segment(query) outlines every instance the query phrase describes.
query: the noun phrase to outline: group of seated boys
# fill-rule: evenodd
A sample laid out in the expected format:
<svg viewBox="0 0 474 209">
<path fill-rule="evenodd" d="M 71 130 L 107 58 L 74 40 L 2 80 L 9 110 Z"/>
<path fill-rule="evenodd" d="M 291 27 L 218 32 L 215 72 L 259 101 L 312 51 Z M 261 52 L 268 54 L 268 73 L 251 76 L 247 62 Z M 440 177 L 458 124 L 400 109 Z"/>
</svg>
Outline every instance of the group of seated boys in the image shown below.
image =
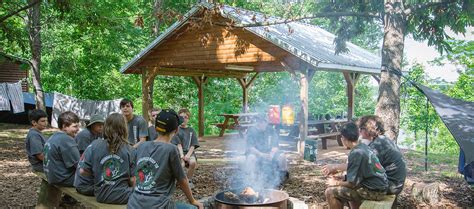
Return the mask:
<svg viewBox="0 0 474 209">
<path fill-rule="evenodd" d="M 182 108 L 178 113 L 171 109 L 151 112 L 153 122 L 150 128 L 143 117 L 133 114 L 133 103 L 125 98 L 120 104 L 121 113 L 112 113 L 105 119 L 99 115 L 92 115 L 86 129 L 79 132 L 79 117 L 69 110 L 58 115 L 58 126 L 59 130 L 46 140 L 41 132 L 48 126 L 47 114 L 41 110 L 32 110 L 28 116 L 32 126 L 27 135 L 25 142 L 26 151 L 33 170 L 37 172 L 44 172 L 49 184 L 68 187 L 75 187 L 78 193 L 94 196 L 98 202 L 112 204 L 127 204 L 127 208 L 189 208 L 187 204 L 174 202 L 171 197 L 177 185 L 183 190 L 190 204 L 198 208 L 203 208 L 202 204 L 193 197 L 191 189 L 192 185 L 191 179 L 196 165 L 196 157 L 194 151 L 199 146 L 195 130 L 188 126 L 190 111 Z M 65 196 L 64 201 L 71 201 L 71 197 Z"/>
</svg>

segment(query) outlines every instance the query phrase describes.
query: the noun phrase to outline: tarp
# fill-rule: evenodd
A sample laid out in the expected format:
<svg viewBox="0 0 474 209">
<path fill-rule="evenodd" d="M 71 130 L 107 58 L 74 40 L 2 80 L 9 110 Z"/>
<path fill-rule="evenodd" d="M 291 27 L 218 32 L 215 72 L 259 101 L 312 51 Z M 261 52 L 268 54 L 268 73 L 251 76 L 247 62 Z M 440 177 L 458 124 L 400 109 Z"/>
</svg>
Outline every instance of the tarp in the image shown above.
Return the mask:
<svg viewBox="0 0 474 209">
<path fill-rule="evenodd" d="M 25 104 L 29 104 L 33 105 L 37 104 L 35 102 L 35 94 L 33 93 L 23 92 L 23 99 Z M 53 93 L 44 93 L 44 98 L 45 106 L 48 107 L 53 107 L 53 103 L 54 95 Z"/>
<path fill-rule="evenodd" d="M 54 93 L 53 106 L 53 113 L 52 117 L 51 126 L 58 128 L 57 127 L 57 119 L 59 115 L 63 112 L 67 111 L 71 111 L 77 114 L 81 120 L 89 120 L 92 114 L 99 114 L 107 117 L 111 113 L 120 111 L 120 103 L 121 99 L 102 101 L 86 100 L 82 100 L 66 95 L 59 93 Z"/>
<path fill-rule="evenodd" d="M 470 102 L 452 98 L 437 91 L 413 82 L 411 83 L 422 92 L 426 96 L 433 106 L 435 110 L 454 138 L 464 152 L 465 156 L 465 166 L 474 161 L 474 102 Z"/>
</svg>

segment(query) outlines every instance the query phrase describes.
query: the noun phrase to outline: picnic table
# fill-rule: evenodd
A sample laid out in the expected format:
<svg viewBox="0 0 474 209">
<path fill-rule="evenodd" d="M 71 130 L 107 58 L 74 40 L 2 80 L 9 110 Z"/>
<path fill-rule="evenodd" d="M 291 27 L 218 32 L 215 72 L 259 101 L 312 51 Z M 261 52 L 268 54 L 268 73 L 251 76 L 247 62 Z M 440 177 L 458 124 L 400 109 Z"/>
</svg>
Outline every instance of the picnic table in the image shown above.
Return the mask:
<svg viewBox="0 0 474 209">
<path fill-rule="evenodd" d="M 258 113 L 239 113 L 237 114 L 220 114 L 218 115 L 224 117 L 224 122 L 215 124 L 217 127 L 221 129 L 219 135 L 221 138 L 224 134 L 226 129 L 238 130 L 241 137 L 242 136 L 248 128 L 254 126 L 255 122 L 254 117 L 258 115 Z"/>
<path fill-rule="evenodd" d="M 322 147 L 323 149 L 327 149 L 327 139 L 333 139 L 337 140 L 339 146 L 343 146 L 341 139 L 340 127 L 344 124 L 348 122 L 347 119 L 336 119 L 332 120 L 309 120 L 308 123 L 308 138 L 311 139 L 321 139 L 322 143 Z"/>
</svg>

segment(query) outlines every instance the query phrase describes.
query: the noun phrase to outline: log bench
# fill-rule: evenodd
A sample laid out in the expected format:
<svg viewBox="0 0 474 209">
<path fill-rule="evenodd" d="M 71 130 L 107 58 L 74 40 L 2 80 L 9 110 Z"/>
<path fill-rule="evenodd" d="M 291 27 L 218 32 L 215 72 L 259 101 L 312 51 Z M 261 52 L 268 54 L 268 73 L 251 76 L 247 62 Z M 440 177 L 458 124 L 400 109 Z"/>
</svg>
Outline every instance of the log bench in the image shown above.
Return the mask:
<svg viewBox="0 0 474 209">
<path fill-rule="evenodd" d="M 322 149 L 327 149 L 327 140 L 328 138 L 332 139 L 336 139 L 338 143 L 339 146 L 343 146 L 340 136 L 342 134 L 339 132 L 329 132 L 331 133 L 326 133 L 313 135 L 309 135 L 308 134 L 307 139 L 321 139 L 322 145 Z"/>
<path fill-rule="evenodd" d="M 64 187 L 56 185 L 49 184 L 46 177 L 44 173 L 38 172 L 33 172 L 42 179 L 37 205 L 40 208 L 56 208 L 59 206 L 61 199 L 62 193 L 69 195 L 77 201 L 81 203 L 88 208 L 99 208 L 122 209 L 126 208 L 126 205 L 105 204 L 97 202 L 94 196 L 89 196 L 83 195 L 78 193 L 74 187 Z"/>
<path fill-rule="evenodd" d="M 360 204 L 360 209 L 375 209 L 373 208 L 380 209 L 391 209 L 395 201 L 396 197 L 396 195 L 386 195 L 384 199 L 379 201 L 371 201 L 367 200 L 363 201 L 361 205 Z"/>
</svg>

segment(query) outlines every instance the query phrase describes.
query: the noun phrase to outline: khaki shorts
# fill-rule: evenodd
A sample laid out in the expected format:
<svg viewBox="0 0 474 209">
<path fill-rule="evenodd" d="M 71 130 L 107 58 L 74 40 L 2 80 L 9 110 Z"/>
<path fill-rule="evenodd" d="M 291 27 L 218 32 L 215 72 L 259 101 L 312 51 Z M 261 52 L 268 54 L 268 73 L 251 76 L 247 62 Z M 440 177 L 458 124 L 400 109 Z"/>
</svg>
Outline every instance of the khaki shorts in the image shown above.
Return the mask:
<svg viewBox="0 0 474 209">
<path fill-rule="evenodd" d="M 386 194 L 386 192 L 371 191 L 363 187 L 357 189 L 353 189 L 346 187 L 340 186 L 336 186 L 338 187 L 329 187 L 330 191 L 328 191 L 332 194 L 338 199 L 345 202 L 352 201 L 357 201 L 359 202 L 365 200 L 382 200 Z"/>
</svg>

